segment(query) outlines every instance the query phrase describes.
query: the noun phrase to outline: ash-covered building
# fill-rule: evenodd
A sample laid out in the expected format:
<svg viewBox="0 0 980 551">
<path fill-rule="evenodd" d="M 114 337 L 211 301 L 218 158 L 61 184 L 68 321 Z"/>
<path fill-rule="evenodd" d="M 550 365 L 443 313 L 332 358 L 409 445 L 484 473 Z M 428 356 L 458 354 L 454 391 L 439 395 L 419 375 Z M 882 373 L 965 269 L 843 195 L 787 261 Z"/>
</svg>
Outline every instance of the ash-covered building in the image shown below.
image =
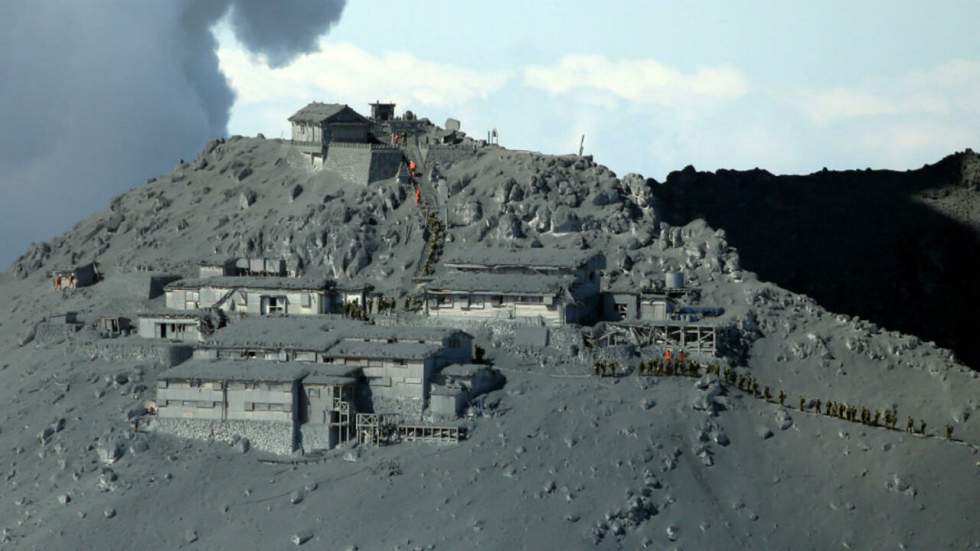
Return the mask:
<svg viewBox="0 0 980 551">
<path fill-rule="evenodd" d="M 605 267 L 604 256 L 593 251 L 536 248 L 517 250 L 497 248 L 470 248 L 446 257 L 442 264 L 446 269 L 426 285 L 425 313 L 432 317 L 465 320 L 511 319 L 538 320 L 547 325 L 586 324 L 594 322 L 599 312 L 599 270 Z"/>
<path fill-rule="evenodd" d="M 358 321 L 335 318 L 286 318 L 247 318 L 228 325 L 204 341 L 194 353 L 195 359 L 232 361 L 261 360 L 346 367 L 359 370 L 375 410 L 396 411 L 418 417 L 426 409 L 434 376 L 445 366 L 472 361 L 473 337 L 465 332 L 452 328 L 405 326 L 378 326 Z"/>
<path fill-rule="evenodd" d="M 309 161 L 309 166 L 316 170 L 322 169 L 331 171 L 353 183 L 367 184 L 396 177 L 404 156 L 398 147 L 378 141 L 371 133 L 372 122 L 345 104 L 312 102 L 295 113 L 288 119 L 292 126 L 292 143 Z M 373 108 L 373 113 L 378 114 L 378 108 Z M 381 109 L 381 114 L 387 113 L 386 109 Z"/>
<path fill-rule="evenodd" d="M 258 449 L 279 454 L 288 454 L 298 449 L 309 451 L 332 448 L 353 435 L 352 416 L 356 408 L 353 404 L 357 378 L 355 369 L 306 365 L 286 362 L 214 361 L 191 360 L 161 374 L 157 383 L 157 413 L 152 425 L 155 430 L 171 433 L 182 437 L 229 442 L 245 437 Z"/>
<path fill-rule="evenodd" d="M 326 278 L 233 276 L 212 276 L 212 277 L 184 279 L 167 285 L 165 289 L 167 308 L 175 310 L 192 310 L 215 308 L 225 311 L 256 315 L 317 315 L 331 312 L 331 293 L 334 283 Z"/>
</svg>

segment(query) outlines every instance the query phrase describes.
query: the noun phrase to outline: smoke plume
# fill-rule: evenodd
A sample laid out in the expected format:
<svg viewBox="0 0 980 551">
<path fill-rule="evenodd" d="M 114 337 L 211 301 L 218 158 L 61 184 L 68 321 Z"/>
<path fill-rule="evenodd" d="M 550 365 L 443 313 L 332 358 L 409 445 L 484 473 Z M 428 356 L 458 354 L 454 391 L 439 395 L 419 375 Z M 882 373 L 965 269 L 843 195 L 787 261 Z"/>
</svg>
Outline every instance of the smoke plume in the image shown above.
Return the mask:
<svg viewBox="0 0 980 551">
<path fill-rule="evenodd" d="M 340 19 L 346 0 L 292 0 L 284 3 L 265 0 L 185 0 L 158 2 L 45 0 L 6 0 L 0 4 L 0 233 L 0 266 L 6 266 L 33 241 L 44 240 L 63 231 L 88 214 L 104 207 L 110 198 L 151 176 L 168 172 L 180 158 L 192 158 L 208 139 L 225 135 L 234 94 L 219 68 L 212 26 L 227 14 L 236 38 L 253 53 L 262 55 L 275 67 L 289 62 L 294 56 L 316 49 L 318 38 Z"/>
</svg>

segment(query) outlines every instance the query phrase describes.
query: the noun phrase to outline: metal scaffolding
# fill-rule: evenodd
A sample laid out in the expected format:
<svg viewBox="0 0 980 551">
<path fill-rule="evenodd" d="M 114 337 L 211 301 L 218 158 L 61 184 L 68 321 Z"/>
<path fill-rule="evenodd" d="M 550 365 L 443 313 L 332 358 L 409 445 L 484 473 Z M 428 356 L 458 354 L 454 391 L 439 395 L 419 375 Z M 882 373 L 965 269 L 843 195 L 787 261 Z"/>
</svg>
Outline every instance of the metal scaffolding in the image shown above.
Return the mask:
<svg viewBox="0 0 980 551">
<path fill-rule="evenodd" d="M 694 353 L 715 356 L 717 349 L 717 333 L 716 326 L 698 323 L 661 322 L 644 322 L 642 323 L 608 323 L 604 334 L 597 338 L 597 343 L 601 346 L 608 346 L 627 343 L 639 346 L 649 346 L 654 345 L 671 347 Z"/>
<path fill-rule="evenodd" d="M 421 424 L 415 423 L 402 423 L 400 415 L 395 414 L 358 413 L 356 417 L 358 439 L 361 444 L 368 444 L 377 446 L 390 444 L 396 441 L 403 441 L 408 442 L 419 441 L 431 443 L 457 443 L 465 438 L 465 429 L 456 425 Z"/>
</svg>

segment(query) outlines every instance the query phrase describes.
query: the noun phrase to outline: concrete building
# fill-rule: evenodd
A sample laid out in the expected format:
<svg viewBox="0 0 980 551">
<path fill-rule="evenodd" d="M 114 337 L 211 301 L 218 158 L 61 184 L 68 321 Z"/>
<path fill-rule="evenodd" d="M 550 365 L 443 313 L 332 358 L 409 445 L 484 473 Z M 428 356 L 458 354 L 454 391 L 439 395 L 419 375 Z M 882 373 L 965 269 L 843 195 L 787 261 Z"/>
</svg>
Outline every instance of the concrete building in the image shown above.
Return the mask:
<svg viewBox="0 0 980 551">
<path fill-rule="evenodd" d="M 605 258 L 601 253 L 591 250 L 547 248 L 510 249 L 493 247 L 467 247 L 446 255 L 441 263 L 447 270 L 468 273 L 496 273 L 538 275 L 570 275 L 583 282 L 592 283 L 597 289 L 599 284 L 599 270 L 605 269 Z"/>
<path fill-rule="evenodd" d="M 344 142 L 367 143 L 369 138 L 370 121 L 345 104 L 337 104 L 312 102 L 295 113 L 288 119 L 292 126 L 292 140 L 295 142 L 327 145 L 333 142 Z"/>
<path fill-rule="evenodd" d="M 582 324 L 589 323 L 595 319 L 597 293 L 591 285 L 582 285 L 571 276 L 555 275 L 527 275 L 503 273 L 466 273 L 456 272 L 439 275 L 426 285 L 425 313 L 429 316 L 451 320 L 539 320 L 547 325 Z"/>
<path fill-rule="evenodd" d="M 194 353 L 196 360 L 261 360 L 301 363 L 316 369 L 323 367 L 345 367 L 363 375 L 374 411 L 397 411 L 419 414 L 425 406 L 432 378 L 443 366 L 472 361 L 473 336 L 452 328 L 405 326 L 379 326 L 363 322 L 333 317 L 272 318 L 248 318 L 229 324 L 202 343 Z"/>
<path fill-rule="evenodd" d="M 280 361 L 321 363 L 325 362 L 324 353 L 343 338 L 342 330 L 348 326 L 364 324 L 360 322 L 335 318 L 311 317 L 288 317 L 268 319 L 260 318 L 247 318 L 231 323 L 208 338 L 195 351 L 195 359 L 260 359 Z"/>
<path fill-rule="evenodd" d="M 329 364 L 360 367 L 371 393 L 371 399 L 377 412 L 380 404 L 384 404 L 383 410 L 398 409 L 420 414 L 426 404 L 432 379 L 437 370 L 446 365 L 446 360 L 440 356 L 441 346 L 436 344 L 414 343 L 383 343 L 346 340 L 337 343 L 326 352 L 325 357 Z"/>
<path fill-rule="evenodd" d="M 673 297 L 666 293 L 651 291 L 619 289 L 603 292 L 603 319 L 609 321 L 664 321 L 672 319 L 677 306 L 676 301 Z"/>
<path fill-rule="evenodd" d="M 402 163 L 403 156 L 400 149 L 388 144 L 379 143 L 371 134 L 372 122 L 346 105 L 312 102 L 289 118 L 292 125 L 292 138 L 294 146 L 309 159 L 309 166 L 315 170 L 323 169 L 333 172 L 349 182 L 360 184 L 366 184 L 395 177 Z M 386 108 L 381 108 L 381 114 L 386 114 Z"/>
<path fill-rule="evenodd" d="M 473 336 L 459 329 L 443 327 L 409 326 L 401 325 L 385 326 L 366 324 L 361 324 L 348 327 L 339 332 L 340 340 L 379 343 L 411 343 L 437 345 L 439 349 L 439 356 L 443 365 L 454 363 L 463 363 L 471 361 L 473 356 Z"/>
<path fill-rule="evenodd" d="M 186 279 L 166 285 L 166 307 L 175 310 L 190 310 L 217 308 L 223 311 L 254 315 L 316 315 L 328 313 L 330 306 L 329 298 L 333 284 L 331 280 L 311 278 L 214 276 L 201 279 Z"/>
<path fill-rule="evenodd" d="M 426 287 L 426 312 L 428 316 L 456 319 L 539 319 L 547 325 L 584 324 L 593 322 L 599 315 L 599 270 L 605 266 L 604 256 L 593 251 L 537 248 L 517 250 L 475 247 L 447 255 L 442 264 L 446 271 L 434 278 Z"/>
<path fill-rule="evenodd" d="M 191 360 L 160 374 L 157 384 L 157 417 L 154 427 L 180 436 L 231 442 L 235 436 L 247 438 L 257 448 L 274 453 L 289 454 L 301 445 L 300 431 L 302 394 L 301 381 L 309 372 L 303 365 L 269 362 L 221 361 L 215 362 Z"/>
<path fill-rule="evenodd" d="M 304 450 L 331 449 L 340 443 L 349 440 L 355 436 L 355 421 L 358 384 L 360 376 L 360 368 L 343 366 L 328 366 L 318 365 L 310 369 L 302 382 L 303 394 L 301 426 L 302 444 Z"/>
<path fill-rule="evenodd" d="M 214 325 L 212 312 L 188 310 L 187 311 L 142 313 L 137 316 L 137 335 L 143 338 L 171 340 L 186 342 L 202 342 L 218 328 Z"/>
<path fill-rule="evenodd" d="M 97 267 L 94 263 L 89 263 L 72 268 L 55 270 L 51 272 L 53 284 L 55 289 L 71 289 L 88 286 L 93 284 L 98 280 L 99 274 Z"/>
</svg>

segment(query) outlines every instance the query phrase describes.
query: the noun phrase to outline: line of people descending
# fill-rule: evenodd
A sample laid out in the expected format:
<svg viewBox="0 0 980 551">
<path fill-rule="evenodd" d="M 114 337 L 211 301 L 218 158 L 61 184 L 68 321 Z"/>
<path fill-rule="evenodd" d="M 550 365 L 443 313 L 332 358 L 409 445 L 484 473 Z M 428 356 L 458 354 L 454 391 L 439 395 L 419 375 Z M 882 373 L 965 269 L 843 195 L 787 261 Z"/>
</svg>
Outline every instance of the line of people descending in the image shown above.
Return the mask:
<svg viewBox="0 0 980 551">
<path fill-rule="evenodd" d="M 675 355 L 671 349 L 667 349 L 661 357 L 639 363 L 636 372 L 639 376 L 684 376 L 697 378 L 703 375 L 715 375 L 724 383 L 737 388 L 752 397 L 785 406 L 787 397 L 784 391 L 780 390 L 775 396 L 769 386 L 761 384 L 750 375 L 740 374 L 734 369 L 730 367 L 721 368 L 717 363 L 707 364 L 696 361 L 689 361 L 684 350 L 680 351 Z M 810 401 L 800 395 L 798 410 L 806 412 L 835 417 L 850 422 L 859 422 L 866 425 L 896 430 L 899 417 L 896 409 L 877 410 L 829 400 L 825 401 L 818 399 Z M 593 366 L 593 374 L 602 377 L 615 377 L 626 375 L 627 371 L 617 362 L 597 358 Z M 914 419 L 910 415 L 906 420 L 905 431 L 914 434 L 926 435 L 927 424 L 924 420 L 920 420 L 917 427 Z M 944 428 L 945 439 L 953 439 L 953 425 L 947 424 Z"/>
</svg>

